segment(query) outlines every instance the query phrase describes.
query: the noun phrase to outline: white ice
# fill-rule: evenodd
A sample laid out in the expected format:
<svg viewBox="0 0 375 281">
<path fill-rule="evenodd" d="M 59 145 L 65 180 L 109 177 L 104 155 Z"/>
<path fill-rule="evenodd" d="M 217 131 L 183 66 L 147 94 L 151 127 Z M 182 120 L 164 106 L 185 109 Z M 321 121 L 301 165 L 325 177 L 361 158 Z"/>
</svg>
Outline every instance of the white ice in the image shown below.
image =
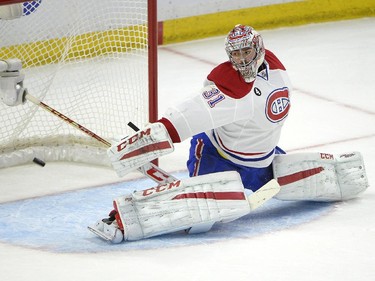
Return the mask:
<svg viewBox="0 0 375 281">
<path fill-rule="evenodd" d="M 325 280 L 345 281 L 360 280 L 375 280 L 375 193 L 373 185 L 375 178 L 375 99 L 374 95 L 375 81 L 373 68 L 375 64 L 375 18 L 363 19 L 261 31 L 267 48 L 273 51 L 282 61 L 288 70 L 295 89 L 292 99 L 292 108 L 279 145 L 289 152 L 312 151 L 335 153 L 358 151 L 363 153 L 370 186 L 360 198 L 338 204 L 332 212 L 316 220 L 294 227 L 246 239 L 232 239 L 228 241 L 184 247 L 171 247 L 152 250 L 139 250 L 74 254 L 56 253 L 0 243 L 0 280 L 9 281 L 28 280 L 32 281 L 87 280 L 93 281 L 112 280 L 180 280 L 237 280 L 287 281 L 296 280 L 310 281 Z M 201 87 L 203 80 L 214 65 L 226 60 L 222 37 L 159 47 L 159 75 L 160 115 L 170 105 L 181 100 Z M 74 164 L 48 163 L 44 168 L 33 165 L 0 170 L 0 203 L 95 186 L 120 180 L 111 169 Z M 176 152 L 161 159 L 160 166 L 169 172 L 184 171 L 189 141 L 176 145 Z M 128 180 L 139 175 L 133 174 L 124 179 Z"/>
</svg>

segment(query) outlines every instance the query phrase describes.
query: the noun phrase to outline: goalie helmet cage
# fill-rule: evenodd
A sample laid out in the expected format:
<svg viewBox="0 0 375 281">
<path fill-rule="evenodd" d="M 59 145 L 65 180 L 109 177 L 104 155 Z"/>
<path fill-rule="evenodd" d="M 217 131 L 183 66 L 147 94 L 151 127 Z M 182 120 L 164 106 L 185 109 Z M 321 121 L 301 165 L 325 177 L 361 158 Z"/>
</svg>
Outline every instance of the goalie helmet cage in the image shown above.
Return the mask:
<svg viewBox="0 0 375 281">
<path fill-rule="evenodd" d="M 22 16 L 8 20 L 0 19 L 0 59 L 17 58 L 23 62 L 24 84 L 30 94 L 107 140 L 116 140 L 120 137 L 134 132 L 126 125 L 130 121 L 142 126 L 157 119 L 157 9 L 156 0 L 109 0 L 105 1 L 89 0 L 72 1 L 64 0 L 39 0 L 27 2 L 12 0 L 0 1 L 0 9 L 6 8 L 5 4 L 13 4 L 22 5 Z M 0 168 L 30 163 L 35 156 L 46 161 L 72 161 L 103 165 L 109 165 L 106 155 L 106 148 L 102 144 L 70 126 L 52 114 L 46 112 L 30 102 L 14 107 L 10 107 L 0 102 Z"/>
</svg>

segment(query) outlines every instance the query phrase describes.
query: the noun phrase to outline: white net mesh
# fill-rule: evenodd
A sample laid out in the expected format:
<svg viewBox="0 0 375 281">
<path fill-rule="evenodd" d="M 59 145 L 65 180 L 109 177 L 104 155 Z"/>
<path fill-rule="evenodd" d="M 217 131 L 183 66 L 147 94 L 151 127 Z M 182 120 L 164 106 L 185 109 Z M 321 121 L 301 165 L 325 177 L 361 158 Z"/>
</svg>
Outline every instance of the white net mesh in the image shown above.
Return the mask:
<svg viewBox="0 0 375 281">
<path fill-rule="evenodd" d="M 108 0 L 104 1 L 90 0 L 71 1 L 63 0 L 40 0 L 23 4 L 25 14 L 21 18 L 10 20 L 0 20 L 0 59 L 19 58 L 23 61 L 24 85 L 30 94 L 102 137 L 109 140 L 130 132 L 126 125 L 130 120 L 142 127 L 148 119 L 147 0 Z M 48 160 L 68 160 L 99 163 L 106 162 L 103 158 L 103 145 L 30 102 L 12 108 L 0 102 L 0 167 L 25 163 L 35 155 Z M 94 156 L 90 155 L 84 156 L 94 150 Z"/>
</svg>

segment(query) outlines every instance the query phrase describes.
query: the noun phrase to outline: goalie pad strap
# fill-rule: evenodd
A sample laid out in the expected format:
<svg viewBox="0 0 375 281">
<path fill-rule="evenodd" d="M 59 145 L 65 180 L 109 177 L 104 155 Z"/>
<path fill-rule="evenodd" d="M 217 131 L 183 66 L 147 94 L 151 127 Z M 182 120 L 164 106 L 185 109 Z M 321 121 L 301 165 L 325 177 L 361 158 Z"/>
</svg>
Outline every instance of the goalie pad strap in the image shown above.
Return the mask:
<svg viewBox="0 0 375 281">
<path fill-rule="evenodd" d="M 129 195 L 115 199 L 114 205 L 118 212 L 120 217 L 120 222 L 123 228 L 125 240 L 137 240 L 154 236 L 193 228 L 194 232 L 208 231 L 215 222 L 228 222 L 243 216 L 250 212 L 250 207 L 244 192 L 244 188 L 238 173 L 231 171 L 189 178 L 173 182 L 169 184 L 135 192 Z"/>
</svg>

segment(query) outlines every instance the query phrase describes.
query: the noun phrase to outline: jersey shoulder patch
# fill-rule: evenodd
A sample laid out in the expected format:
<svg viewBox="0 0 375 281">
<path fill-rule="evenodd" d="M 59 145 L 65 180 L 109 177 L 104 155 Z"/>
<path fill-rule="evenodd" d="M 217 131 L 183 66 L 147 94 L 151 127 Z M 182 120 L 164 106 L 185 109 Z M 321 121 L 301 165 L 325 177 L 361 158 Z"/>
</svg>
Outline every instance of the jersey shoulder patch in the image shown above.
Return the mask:
<svg viewBox="0 0 375 281">
<path fill-rule="evenodd" d="M 286 70 L 284 66 L 280 61 L 271 51 L 267 50 L 266 49 L 265 58 L 265 59 L 269 65 L 269 69 L 271 70 L 275 70 L 277 69 L 282 70 Z"/>
<path fill-rule="evenodd" d="M 208 80 L 214 82 L 221 92 L 232 98 L 239 99 L 247 95 L 251 90 L 253 86 L 254 82 L 246 83 L 240 74 L 240 73 L 235 70 L 232 66 L 231 62 L 227 61 L 215 67 L 207 77 Z"/>
</svg>

